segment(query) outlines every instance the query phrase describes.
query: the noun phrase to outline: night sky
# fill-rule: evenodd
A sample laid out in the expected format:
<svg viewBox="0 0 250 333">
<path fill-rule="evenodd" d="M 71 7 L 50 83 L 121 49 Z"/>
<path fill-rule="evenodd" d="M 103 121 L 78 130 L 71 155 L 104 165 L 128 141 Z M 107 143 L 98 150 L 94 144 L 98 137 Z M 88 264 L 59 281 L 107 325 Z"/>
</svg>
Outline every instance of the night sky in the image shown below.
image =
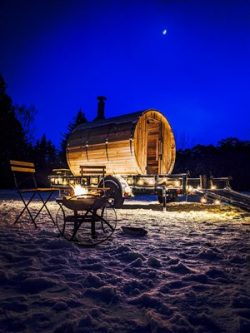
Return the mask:
<svg viewBox="0 0 250 333">
<path fill-rule="evenodd" d="M 66 128 L 81 107 L 88 119 L 92 120 L 96 115 L 97 102 L 96 97 L 101 94 L 107 97 L 106 110 L 107 117 L 133 112 L 149 108 L 159 109 L 169 120 L 177 140 L 178 147 L 184 148 L 196 144 L 214 144 L 226 137 L 237 137 L 244 140 L 250 140 L 250 0 L 201 0 L 197 1 L 181 0 L 160 1 L 120 0 L 1 0 L 0 9 L 0 72 L 5 79 L 8 87 L 8 93 L 16 104 L 36 107 L 35 138 L 40 137 L 44 132 L 57 146 Z"/>
</svg>

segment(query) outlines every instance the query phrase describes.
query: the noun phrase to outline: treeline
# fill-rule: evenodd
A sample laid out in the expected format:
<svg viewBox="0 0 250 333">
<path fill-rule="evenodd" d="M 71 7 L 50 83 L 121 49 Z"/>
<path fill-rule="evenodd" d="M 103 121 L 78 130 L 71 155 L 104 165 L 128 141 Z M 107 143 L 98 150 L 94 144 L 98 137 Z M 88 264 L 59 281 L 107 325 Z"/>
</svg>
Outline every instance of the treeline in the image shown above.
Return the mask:
<svg viewBox="0 0 250 333">
<path fill-rule="evenodd" d="M 246 191 L 250 189 L 250 141 L 242 141 L 236 138 L 228 138 L 219 142 L 217 146 L 211 145 L 206 146 L 202 145 L 197 145 L 191 149 L 179 150 L 177 152 L 176 161 L 174 171 L 175 173 L 188 172 L 190 173 L 191 177 L 199 177 L 199 175 L 204 175 L 216 177 L 223 177 L 228 176 L 232 177 L 231 184 L 232 188 L 236 190 Z"/>
<path fill-rule="evenodd" d="M 44 135 L 34 143 L 32 132 L 32 122 L 35 116 L 35 109 L 22 106 L 17 106 L 13 104 L 12 99 L 8 96 L 4 79 L 0 75 L 0 188 L 7 188 L 13 186 L 13 177 L 10 171 L 9 162 L 12 159 L 30 161 L 34 162 L 38 171 L 38 176 L 41 184 L 45 185 L 48 180 L 48 175 L 53 168 L 67 168 L 66 157 L 65 151 L 68 138 L 71 132 L 77 125 L 88 121 L 81 109 L 73 120 L 68 126 L 67 130 L 62 137 L 60 149 L 56 149 L 53 143 Z M 231 184 L 234 189 L 239 190 L 250 190 L 250 141 L 242 141 L 236 138 L 229 138 L 219 142 L 216 146 L 212 145 L 206 146 L 198 145 L 190 149 L 178 150 L 177 153 L 175 167 L 173 172 L 178 173 L 189 172 L 192 177 L 199 177 L 201 174 L 216 177 L 232 176 Z"/>
<path fill-rule="evenodd" d="M 67 132 L 62 137 L 60 149 L 56 149 L 53 143 L 44 136 L 34 142 L 33 135 L 32 123 L 35 116 L 35 109 L 31 107 L 20 106 L 14 105 L 11 97 L 7 95 L 5 81 L 0 74 L 0 188 L 6 188 L 13 187 L 13 176 L 10 171 L 10 167 L 9 162 L 11 159 L 16 160 L 30 161 L 34 162 L 38 171 L 37 176 L 40 185 L 48 185 L 48 175 L 53 168 L 63 168 L 67 167 L 65 152 L 67 139 L 72 129 L 79 124 L 87 121 L 83 112 L 80 110 L 73 121 L 68 126 Z"/>
</svg>

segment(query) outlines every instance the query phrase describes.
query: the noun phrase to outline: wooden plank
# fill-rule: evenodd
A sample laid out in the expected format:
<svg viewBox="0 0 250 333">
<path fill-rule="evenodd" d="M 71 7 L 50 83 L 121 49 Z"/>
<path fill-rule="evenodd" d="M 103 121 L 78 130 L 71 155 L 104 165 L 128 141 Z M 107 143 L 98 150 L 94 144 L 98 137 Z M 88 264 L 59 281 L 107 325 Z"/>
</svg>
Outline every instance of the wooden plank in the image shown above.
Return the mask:
<svg viewBox="0 0 250 333">
<path fill-rule="evenodd" d="M 35 192 L 48 192 L 59 191 L 59 188 L 55 188 L 49 187 L 51 188 L 36 188 L 24 189 L 20 189 L 18 190 L 22 193 Z"/>
<path fill-rule="evenodd" d="M 106 174 L 94 172 L 89 172 L 81 173 L 80 171 L 79 175 L 82 177 L 86 177 L 91 176 L 96 177 L 103 176 Z"/>
<path fill-rule="evenodd" d="M 84 174 L 85 173 L 90 173 L 101 174 L 105 173 L 105 170 L 107 169 L 98 169 L 100 170 L 89 168 L 91 169 L 81 169 L 80 167 L 80 172 Z"/>
<path fill-rule="evenodd" d="M 83 169 L 106 169 L 106 166 L 101 166 L 93 165 L 95 166 L 91 165 L 83 165 L 85 166 L 81 165 L 80 168 Z"/>
<path fill-rule="evenodd" d="M 33 168 L 27 168 L 23 167 L 11 166 L 11 170 L 12 172 L 16 172 L 31 173 L 35 173 L 35 169 Z"/>
<path fill-rule="evenodd" d="M 85 168 L 86 167 L 82 168 L 80 165 L 80 168 L 81 172 L 87 172 L 91 171 L 96 172 L 102 172 L 106 170 L 106 168 L 98 168 L 100 169 L 96 168 L 91 168 L 93 167 Z"/>
<path fill-rule="evenodd" d="M 23 161 L 11 160 L 10 161 L 10 165 L 14 166 L 18 166 L 29 167 L 35 168 L 35 167 L 34 163 L 30 162 Z"/>
</svg>

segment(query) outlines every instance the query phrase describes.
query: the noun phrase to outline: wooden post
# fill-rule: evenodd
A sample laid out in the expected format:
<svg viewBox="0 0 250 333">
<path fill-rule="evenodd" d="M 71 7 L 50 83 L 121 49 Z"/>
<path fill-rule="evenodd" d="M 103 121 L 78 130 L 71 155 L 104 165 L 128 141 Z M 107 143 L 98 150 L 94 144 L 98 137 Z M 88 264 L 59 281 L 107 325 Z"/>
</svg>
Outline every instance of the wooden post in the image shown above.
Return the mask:
<svg viewBox="0 0 250 333">
<path fill-rule="evenodd" d="M 182 186 L 183 194 L 187 194 L 187 186 L 188 178 L 187 174 L 185 175 L 183 175 L 182 180 Z"/>
<path fill-rule="evenodd" d="M 166 190 L 165 186 L 162 187 L 162 191 L 163 205 L 163 211 L 166 211 Z"/>
<path fill-rule="evenodd" d="M 208 186 L 207 182 L 208 184 L 207 176 L 205 175 L 200 175 L 200 185 L 201 189 L 206 189 L 208 188 L 207 184 Z"/>
</svg>

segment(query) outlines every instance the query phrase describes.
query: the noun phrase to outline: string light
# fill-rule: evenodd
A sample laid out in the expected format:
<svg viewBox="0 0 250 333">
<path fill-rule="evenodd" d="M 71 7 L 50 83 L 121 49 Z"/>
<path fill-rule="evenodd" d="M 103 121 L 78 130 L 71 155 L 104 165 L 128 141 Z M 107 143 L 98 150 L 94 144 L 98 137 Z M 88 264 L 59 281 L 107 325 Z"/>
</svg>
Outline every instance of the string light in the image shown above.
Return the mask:
<svg viewBox="0 0 250 333">
<path fill-rule="evenodd" d="M 201 203 L 203 204 L 207 203 L 207 199 L 204 197 L 203 196 L 200 200 Z"/>
</svg>

